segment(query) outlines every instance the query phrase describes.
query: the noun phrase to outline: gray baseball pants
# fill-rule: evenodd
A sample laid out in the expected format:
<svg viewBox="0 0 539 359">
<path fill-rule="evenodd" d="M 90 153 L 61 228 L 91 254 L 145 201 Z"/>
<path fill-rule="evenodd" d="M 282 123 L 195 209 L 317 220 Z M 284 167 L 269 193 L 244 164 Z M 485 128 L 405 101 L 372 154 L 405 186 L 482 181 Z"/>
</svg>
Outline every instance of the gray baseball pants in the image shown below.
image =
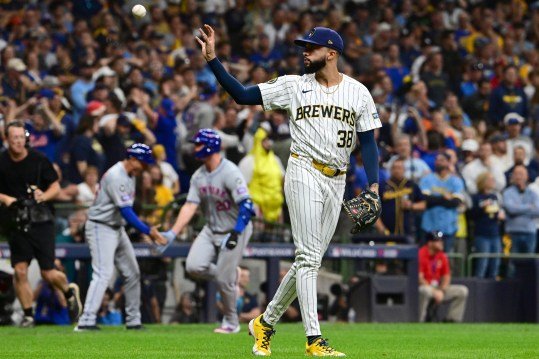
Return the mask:
<svg viewBox="0 0 539 359">
<path fill-rule="evenodd" d="M 237 276 L 237 268 L 242 258 L 244 248 L 247 244 L 252 234 L 253 228 L 250 222 L 243 232 L 239 235 L 237 247 L 232 250 L 220 250 L 222 240 L 226 237 L 226 234 L 214 234 L 206 225 L 201 231 L 191 246 L 186 262 L 186 271 L 193 276 L 198 278 L 217 281 L 224 309 L 223 318 L 223 322 L 232 327 L 238 327 L 239 321 L 236 306 L 237 292 L 236 288 Z"/>
<path fill-rule="evenodd" d="M 115 265 L 124 279 L 124 290 L 126 317 L 126 326 L 141 325 L 140 302 L 141 292 L 139 268 L 133 247 L 123 227 L 115 228 L 88 220 L 86 224 L 85 233 L 91 252 L 93 274 L 85 302 L 83 313 L 79 320 L 79 326 L 91 326 L 96 324 L 96 316 L 99 309 L 105 292 L 113 275 Z"/>
</svg>

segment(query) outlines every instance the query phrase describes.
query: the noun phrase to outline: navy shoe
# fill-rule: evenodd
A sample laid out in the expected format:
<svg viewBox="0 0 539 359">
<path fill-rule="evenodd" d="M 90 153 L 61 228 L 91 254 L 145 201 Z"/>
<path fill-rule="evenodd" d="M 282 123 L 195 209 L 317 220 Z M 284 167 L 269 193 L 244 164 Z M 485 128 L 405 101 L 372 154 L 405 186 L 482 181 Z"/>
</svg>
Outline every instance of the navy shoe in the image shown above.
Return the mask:
<svg viewBox="0 0 539 359">
<path fill-rule="evenodd" d="M 101 330 L 102 329 L 95 325 L 87 325 L 89 326 L 81 325 L 77 325 L 74 329 L 75 332 L 96 332 Z"/>
<path fill-rule="evenodd" d="M 138 324 L 140 325 L 136 325 L 126 326 L 127 331 L 128 330 L 146 330 L 146 327 L 142 326 L 144 325 Z"/>
</svg>

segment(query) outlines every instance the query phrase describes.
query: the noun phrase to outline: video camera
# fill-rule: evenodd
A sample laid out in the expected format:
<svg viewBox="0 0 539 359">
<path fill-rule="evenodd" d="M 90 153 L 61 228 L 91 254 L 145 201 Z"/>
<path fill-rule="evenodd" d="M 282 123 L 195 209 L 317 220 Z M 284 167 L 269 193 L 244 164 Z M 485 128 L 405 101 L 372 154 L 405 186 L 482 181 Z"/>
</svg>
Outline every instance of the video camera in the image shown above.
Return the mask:
<svg viewBox="0 0 539 359">
<path fill-rule="evenodd" d="M 44 203 L 37 203 L 34 197 L 34 193 L 37 188 L 36 186 L 27 186 L 27 196 L 23 196 L 18 199 L 8 207 L 9 215 L 11 222 L 11 226 L 12 228 L 22 232 L 28 232 L 32 224 L 49 222 L 53 220 L 53 216 L 50 209 Z"/>
</svg>

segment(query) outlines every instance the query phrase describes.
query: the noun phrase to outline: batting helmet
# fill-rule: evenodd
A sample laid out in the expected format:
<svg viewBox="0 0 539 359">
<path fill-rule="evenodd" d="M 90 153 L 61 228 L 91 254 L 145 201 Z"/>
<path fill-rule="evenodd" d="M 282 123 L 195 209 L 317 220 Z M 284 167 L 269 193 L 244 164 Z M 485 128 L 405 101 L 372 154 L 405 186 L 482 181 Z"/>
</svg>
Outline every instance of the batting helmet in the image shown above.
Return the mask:
<svg viewBox="0 0 539 359">
<path fill-rule="evenodd" d="M 211 129 L 205 128 L 207 129 L 200 129 L 191 140 L 190 142 L 197 144 L 204 144 L 204 147 L 198 151 L 195 152 L 195 157 L 201 159 L 206 157 L 211 154 L 219 152 L 221 148 L 221 139 L 217 132 Z"/>
<path fill-rule="evenodd" d="M 135 158 L 147 164 L 153 164 L 155 163 L 154 159 L 152 155 L 152 151 L 148 145 L 140 143 L 136 143 L 127 148 L 127 158 Z"/>
</svg>

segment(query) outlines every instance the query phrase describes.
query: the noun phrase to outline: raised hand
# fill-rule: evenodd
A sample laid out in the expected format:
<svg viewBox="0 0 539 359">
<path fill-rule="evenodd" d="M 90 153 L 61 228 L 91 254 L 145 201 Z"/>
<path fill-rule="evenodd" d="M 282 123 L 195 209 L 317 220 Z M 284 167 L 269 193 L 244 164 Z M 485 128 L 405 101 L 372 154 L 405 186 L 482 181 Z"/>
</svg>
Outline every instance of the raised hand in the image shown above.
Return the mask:
<svg viewBox="0 0 539 359">
<path fill-rule="evenodd" d="M 215 52 L 215 33 L 211 26 L 205 24 L 203 29 L 199 28 L 200 35 L 201 34 L 200 38 L 197 36 L 195 36 L 196 40 L 201 46 L 202 54 L 206 61 L 208 62 L 212 60 L 216 57 Z"/>
</svg>

